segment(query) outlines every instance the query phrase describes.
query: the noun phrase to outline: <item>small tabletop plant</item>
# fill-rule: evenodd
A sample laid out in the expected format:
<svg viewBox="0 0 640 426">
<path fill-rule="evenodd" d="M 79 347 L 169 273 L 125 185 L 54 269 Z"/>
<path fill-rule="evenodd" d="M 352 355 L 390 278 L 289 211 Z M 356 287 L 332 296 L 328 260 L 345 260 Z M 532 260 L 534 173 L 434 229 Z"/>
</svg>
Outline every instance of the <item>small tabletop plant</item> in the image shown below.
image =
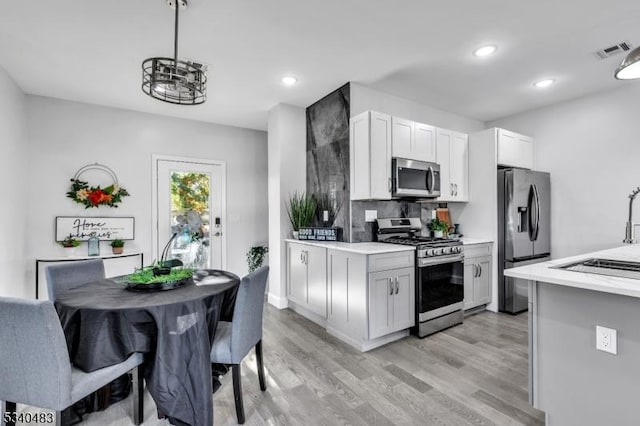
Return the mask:
<svg viewBox="0 0 640 426">
<path fill-rule="evenodd" d="M 110 245 L 112 249 L 113 254 L 122 254 L 125 243 L 123 240 L 119 239 L 115 239 L 111 241 Z"/>
<path fill-rule="evenodd" d="M 67 248 L 72 248 L 80 246 L 81 242 L 81 241 L 76 239 L 71 235 L 70 235 L 63 240 L 59 242 L 58 242 L 62 247 Z"/>
<path fill-rule="evenodd" d="M 294 231 L 294 236 L 298 232 L 300 228 L 309 227 L 313 222 L 316 210 L 316 200 L 311 196 L 304 193 L 300 195 L 296 192 L 292 195 L 290 195 L 288 203 L 286 206 L 287 213 Z"/>
</svg>

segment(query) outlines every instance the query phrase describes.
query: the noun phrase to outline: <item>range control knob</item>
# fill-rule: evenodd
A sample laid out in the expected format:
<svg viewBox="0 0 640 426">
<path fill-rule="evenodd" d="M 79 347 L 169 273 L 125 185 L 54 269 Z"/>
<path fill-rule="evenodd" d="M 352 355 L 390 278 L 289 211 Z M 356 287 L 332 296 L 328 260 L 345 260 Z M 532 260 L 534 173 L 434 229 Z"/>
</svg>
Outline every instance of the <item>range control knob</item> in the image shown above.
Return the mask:
<svg viewBox="0 0 640 426">
<path fill-rule="evenodd" d="M 443 254 L 448 254 L 452 253 L 452 249 L 450 248 L 443 248 L 442 251 Z"/>
<path fill-rule="evenodd" d="M 427 256 L 435 256 L 435 250 L 431 249 L 429 250 L 427 250 Z"/>
</svg>

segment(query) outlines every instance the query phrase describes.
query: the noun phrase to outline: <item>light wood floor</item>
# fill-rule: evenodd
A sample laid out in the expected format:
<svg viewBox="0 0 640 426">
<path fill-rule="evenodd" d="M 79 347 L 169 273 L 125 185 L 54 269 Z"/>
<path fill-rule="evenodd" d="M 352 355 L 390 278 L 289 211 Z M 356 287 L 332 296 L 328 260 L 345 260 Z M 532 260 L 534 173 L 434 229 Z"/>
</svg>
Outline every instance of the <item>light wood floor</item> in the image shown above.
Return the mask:
<svg viewBox="0 0 640 426">
<path fill-rule="evenodd" d="M 527 314 L 516 316 L 486 312 L 467 317 L 463 324 L 423 339 L 409 337 L 363 354 L 329 335 L 320 327 L 288 310 L 279 311 L 269 305 L 265 310 L 263 349 L 267 374 L 267 392 L 260 393 L 253 352 L 242 363 L 246 425 L 544 425 L 544 414 L 528 405 L 527 380 Z M 236 425 L 231 378 L 229 373 L 223 380 L 223 387 L 214 395 L 215 425 Z M 94 413 L 86 417 L 85 425 L 130 425 L 130 397 L 100 413 Z M 156 420 L 154 403 L 147 393 L 145 403 L 145 425 L 165 425 L 169 422 Z"/>
</svg>

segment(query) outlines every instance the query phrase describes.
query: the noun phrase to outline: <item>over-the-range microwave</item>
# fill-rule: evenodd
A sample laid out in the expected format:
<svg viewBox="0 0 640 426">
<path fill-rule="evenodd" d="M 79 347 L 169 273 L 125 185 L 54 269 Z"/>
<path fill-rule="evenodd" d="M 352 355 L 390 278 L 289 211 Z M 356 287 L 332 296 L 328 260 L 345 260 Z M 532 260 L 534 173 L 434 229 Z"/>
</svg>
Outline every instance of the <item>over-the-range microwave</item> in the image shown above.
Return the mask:
<svg viewBox="0 0 640 426">
<path fill-rule="evenodd" d="M 392 160 L 392 196 L 399 197 L 433 198 L 440 196 L 440 165 L 436 163 L 420 161 L 394 157 Z"/>
</svg>

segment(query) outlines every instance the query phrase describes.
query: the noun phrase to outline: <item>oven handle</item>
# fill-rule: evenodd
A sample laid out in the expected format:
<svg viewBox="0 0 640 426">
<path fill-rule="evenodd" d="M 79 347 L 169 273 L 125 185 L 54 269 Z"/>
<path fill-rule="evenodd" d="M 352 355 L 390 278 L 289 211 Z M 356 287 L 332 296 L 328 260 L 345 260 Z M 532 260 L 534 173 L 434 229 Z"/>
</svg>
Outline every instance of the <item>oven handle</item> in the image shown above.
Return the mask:
<svg viewBox="0 0 640 426">
<path fill-rule="evenodd" d="M 442 264 L 459 262 L 464 260 L 464 255 L 462 254 L 452 256 L 442 256 L 434 258 L 426 258 L 418 259 L 418 267 L 422 267 Z"/>
</svg>

